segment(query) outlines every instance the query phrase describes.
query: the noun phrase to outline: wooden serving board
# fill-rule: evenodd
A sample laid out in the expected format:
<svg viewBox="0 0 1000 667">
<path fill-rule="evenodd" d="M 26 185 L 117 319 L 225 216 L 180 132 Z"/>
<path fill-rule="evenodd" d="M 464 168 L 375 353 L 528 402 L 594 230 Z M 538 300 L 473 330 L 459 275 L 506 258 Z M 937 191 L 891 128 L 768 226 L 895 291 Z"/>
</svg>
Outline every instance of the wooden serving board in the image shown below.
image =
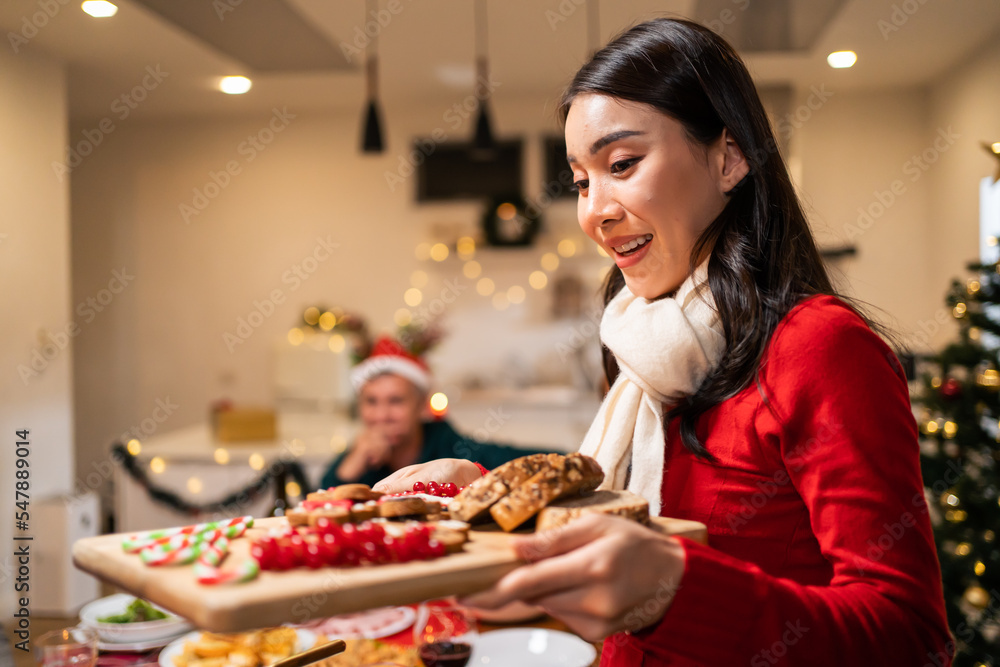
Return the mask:
<svg viewBox="0 0 1000 667">
<path fill-rule="evenodd" d="M 522 563 L 511 548 L 512 534 L 477 527 L 472 530 L 464 551 L 433 560 L 348 568 L 297 569 L 288 571 L 263 571 L 257 579 L 241 584 L 206 586 L 197 583 L 191 566 L 153 567 L 143 565 L 138 556 L 125 553 L 121 547 L 125 534 L 112 534 L 78 540 L 73 546 L 73 560 L 77 567 L 132 594 L 146 599 L 188 619 L 200 629 L 219 632 L 232 632 L 309 620 L 385 606 L 406 604 L 453 595 L 466 595 L 486 589 Z M 653 521 L 655 529 L 666 534 L 686 537 L 704 543 L 708 540 L 705 524 L 692 521 L 655 517 Z M 250 539 L 242 538 L 232 540 L 227 565 L 249 558 Z M 283 517 L 256 520 L 254 530 L 284 525 Z"/>
</svg>

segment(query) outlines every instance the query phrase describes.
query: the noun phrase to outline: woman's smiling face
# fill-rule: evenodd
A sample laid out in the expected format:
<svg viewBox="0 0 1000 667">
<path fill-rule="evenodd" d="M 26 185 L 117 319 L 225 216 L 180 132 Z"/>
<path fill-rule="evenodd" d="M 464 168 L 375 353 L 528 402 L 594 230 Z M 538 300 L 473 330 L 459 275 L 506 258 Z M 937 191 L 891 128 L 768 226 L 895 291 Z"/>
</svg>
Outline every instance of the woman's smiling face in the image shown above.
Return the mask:
<svg viewBox="0 0 1000 667">
<path fill-rule="evenodd" d="M 652 300 L 676 290 L 688 275 L 692 251 L 697 239 L 725 207 L 727 198 L 723 193 L 733 185 L 734 174 L 727 175 L 727 151 L 731 170 L 734 159 L 727 132 L 706 148 L 689 140 L 681 123 L 650 106 L 587 92 L 574 99 L 568 113 L 565 130 L 568 158 L 579 193 L 578 216 L 582 230 L 609 253 L 621 269 L 628 287 L 635 295 Z M 735 155 L 743 159 L 737 147 Z"/>
</svg>

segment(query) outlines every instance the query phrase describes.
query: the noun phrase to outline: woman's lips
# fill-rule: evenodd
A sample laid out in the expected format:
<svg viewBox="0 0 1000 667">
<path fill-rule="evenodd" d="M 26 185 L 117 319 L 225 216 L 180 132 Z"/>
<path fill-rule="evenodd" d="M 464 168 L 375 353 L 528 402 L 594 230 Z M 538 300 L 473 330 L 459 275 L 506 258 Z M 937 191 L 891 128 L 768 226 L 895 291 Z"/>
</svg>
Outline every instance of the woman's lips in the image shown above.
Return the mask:
<svg viewBox="0 0 1000 667">
<path fill-rule="evenodd" d="M 614 249 L 618 248 L 638 239 L 643 239 L 652 235 L 648 234 L 636 235 L 615 237 L 605 240 L 605 243 L 608 247 L 618 267 L 624 269 L 633 266 L 642 260 L 648 252 L 651 245 L 651 238 L 642 245 L 623 254 Z"/>
<path fill-rule="evenodd" d="M 612 249 L 613 255 L 615 262 L 620 269 L 625 269 L 635 265 L 643 259 L 650 249 L 651 241 L 647 243 L 627 255 L 620 254 Z"/>
</svg>

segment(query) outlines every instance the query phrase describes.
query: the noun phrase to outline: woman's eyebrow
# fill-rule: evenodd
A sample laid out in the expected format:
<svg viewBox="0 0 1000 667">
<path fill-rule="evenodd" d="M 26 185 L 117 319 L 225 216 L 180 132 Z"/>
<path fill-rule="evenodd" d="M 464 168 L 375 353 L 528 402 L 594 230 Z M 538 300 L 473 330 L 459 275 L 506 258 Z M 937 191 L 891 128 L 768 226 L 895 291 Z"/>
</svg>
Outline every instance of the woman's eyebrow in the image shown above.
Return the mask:
<svg viewBox="0 0 1000 667">
<path fill-rule="evenodd" d="M 646 134 L 642 131 L 630 130 L 620 130 L 611 133 L 595 141 L 590 148 L 591 155 L 595 154 L 603 148 L 612 143 L 621 139 L 633 136 Z M 567 154 L 567 161 L 571 163 L 576 162 L 575 156 Z"/>
</svg>

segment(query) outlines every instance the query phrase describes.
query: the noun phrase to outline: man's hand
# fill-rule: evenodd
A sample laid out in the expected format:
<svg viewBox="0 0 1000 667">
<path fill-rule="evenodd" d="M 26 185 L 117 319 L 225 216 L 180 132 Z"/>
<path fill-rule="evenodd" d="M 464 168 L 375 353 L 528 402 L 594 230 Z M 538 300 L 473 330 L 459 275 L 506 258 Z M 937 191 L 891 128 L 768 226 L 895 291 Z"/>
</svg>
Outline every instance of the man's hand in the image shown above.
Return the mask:
<svg viewBox="0 0 1000 667">
<path fill-rule="evenodd" d="M 515 549 L 520 557 L 530 563 L 508 574 L 491 589 L 459 601 L 462 605 L 493 610 L 516 600 L 538 605 L 586 640 L 596 641 L 619 631 L 637 631 L 660 620 L 672 601 L 684 573 L 685 553 L 680 542 L 624 518 L 607 515 L 590 515 L 578 519 L 563 527 L 517 539 Z"/>
<path fill-rule="evenodd" d="M 380 467 L 388 462 L 393 448 L 390 440 L 382 430 L 373 428 L 366 428 L 358 435 L 351 450 L 344 458 L 337 470 L 337 476 L 343 480 L 355 480 L 361 477 L 366 471 Z"/>
<path fill-rule="evenodd" d="M 373 490 L 389 493 L 397 493 L 411 490 L 414 482 L 418 481 L 423 482 L 435 481 L 439 483 L 452 482 L 460 487 L 465 486 L 481 477 L 481 472 L 475 464 L 465 459 L 446 458 L 413 465 L 402 468 L 374 485 Z"/>
</svg>

